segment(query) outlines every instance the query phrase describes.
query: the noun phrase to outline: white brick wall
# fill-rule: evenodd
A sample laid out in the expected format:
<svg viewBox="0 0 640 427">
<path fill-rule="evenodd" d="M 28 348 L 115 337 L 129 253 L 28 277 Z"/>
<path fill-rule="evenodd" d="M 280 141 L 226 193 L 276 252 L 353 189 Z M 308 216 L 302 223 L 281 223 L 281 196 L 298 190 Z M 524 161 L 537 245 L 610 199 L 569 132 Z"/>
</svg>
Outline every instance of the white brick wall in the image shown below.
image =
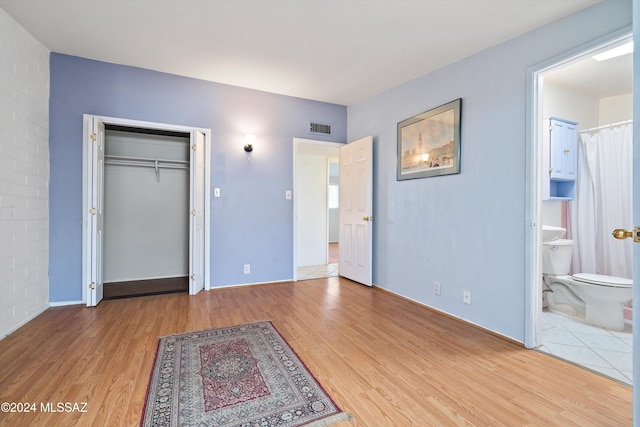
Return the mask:
<svg viewBox="0 0 640 427">
<path fill-rule="evenodd" d="M 12 19 L 7 13 L 0 9 L 0 340 L 42 312 L 49 306 L 48 299 L 49 170 L 49 50 Z"/>
</svg>

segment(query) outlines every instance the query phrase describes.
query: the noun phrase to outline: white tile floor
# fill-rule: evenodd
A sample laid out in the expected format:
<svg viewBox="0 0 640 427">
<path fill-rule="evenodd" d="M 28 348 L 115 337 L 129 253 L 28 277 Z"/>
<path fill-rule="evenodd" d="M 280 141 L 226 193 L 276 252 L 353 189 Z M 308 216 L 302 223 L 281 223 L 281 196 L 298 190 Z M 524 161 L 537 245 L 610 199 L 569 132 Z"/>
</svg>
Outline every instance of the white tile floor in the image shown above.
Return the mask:
<svg viewBox="0 0 640 427">
<path fill-rule="evenodd" d="M 333 263 L 325 265 L 310 266 L 298 267 L 297 272 L 297 280 L 305 280 L 328 277 L 334 277 L 338 275 L 338 263 Z"/>
<path fill-rule="evenodd" d="M 630 385 L 632 384 L 632 334 L 631 330 L 623 332 L 612 331 L 582 323 L 578 320 L 562 314 L 544 311 L 542 315 L 542 345 L 539 350 L 583 366 Z"/>
</svg>

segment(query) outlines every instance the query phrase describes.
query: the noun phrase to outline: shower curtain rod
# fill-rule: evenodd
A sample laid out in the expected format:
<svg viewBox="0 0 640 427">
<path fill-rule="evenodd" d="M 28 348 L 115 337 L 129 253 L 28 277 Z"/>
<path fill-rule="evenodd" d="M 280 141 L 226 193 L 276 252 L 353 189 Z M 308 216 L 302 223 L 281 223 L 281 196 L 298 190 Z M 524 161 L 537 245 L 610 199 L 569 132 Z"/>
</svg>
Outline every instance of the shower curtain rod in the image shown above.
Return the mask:
<svg viewBox="0 0 640 427">
<path fill-rule="evenodd" d="M 592 128 L 580 131 L 578 132 L 580 133 L 589 132 L 603 129 L 628 124 L 633 122 L 632 118 L 631 120 L 624 121 L 610 124 Z"/>
</svg>

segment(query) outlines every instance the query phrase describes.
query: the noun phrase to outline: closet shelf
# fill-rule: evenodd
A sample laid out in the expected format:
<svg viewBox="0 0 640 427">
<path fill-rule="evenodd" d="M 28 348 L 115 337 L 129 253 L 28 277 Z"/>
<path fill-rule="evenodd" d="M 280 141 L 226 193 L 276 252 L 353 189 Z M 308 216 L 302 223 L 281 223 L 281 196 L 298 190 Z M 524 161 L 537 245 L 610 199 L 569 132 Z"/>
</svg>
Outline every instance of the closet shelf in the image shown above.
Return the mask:
<svg viewBox="0 0 640 427">
<path fill-rule="evenodd" d="M 156 173 L 156 180 L 160 182 L 159 169 L 163 168 L 166 169 L 175 169 L 190 170 L 189 161 L 161 159 L 153 159 L 138 157 L 121 156 L 109 155 L 105 155 L 105 165 L 112 165 L 125 166 L 154 168 Z"/>
</svg>

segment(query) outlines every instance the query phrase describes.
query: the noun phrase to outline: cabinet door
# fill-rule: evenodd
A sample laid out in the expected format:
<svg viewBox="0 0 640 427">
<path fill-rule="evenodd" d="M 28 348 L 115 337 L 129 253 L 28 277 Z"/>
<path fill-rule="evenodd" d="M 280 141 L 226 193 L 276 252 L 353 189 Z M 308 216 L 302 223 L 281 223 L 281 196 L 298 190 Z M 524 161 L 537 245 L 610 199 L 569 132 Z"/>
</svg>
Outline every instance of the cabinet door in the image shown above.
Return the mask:
<svg viewBox="0 0 640 427">
<path fill-rule="evenodd" d="M 565 130 L 563 140 L 563 160 L 564 178 L 574 180 L 577 176 L 577 134 L 576 125 L 571 123 L 565 123 Z"/>
<path fill-rule="evenodd" d="M 550 174 L 551 179 L 573 180 L 576 176 L 577 162 L 577 136 L 575 124 L 554 119 L 550 119 L 550 165 L 551 169 Z"/>
</svg>

